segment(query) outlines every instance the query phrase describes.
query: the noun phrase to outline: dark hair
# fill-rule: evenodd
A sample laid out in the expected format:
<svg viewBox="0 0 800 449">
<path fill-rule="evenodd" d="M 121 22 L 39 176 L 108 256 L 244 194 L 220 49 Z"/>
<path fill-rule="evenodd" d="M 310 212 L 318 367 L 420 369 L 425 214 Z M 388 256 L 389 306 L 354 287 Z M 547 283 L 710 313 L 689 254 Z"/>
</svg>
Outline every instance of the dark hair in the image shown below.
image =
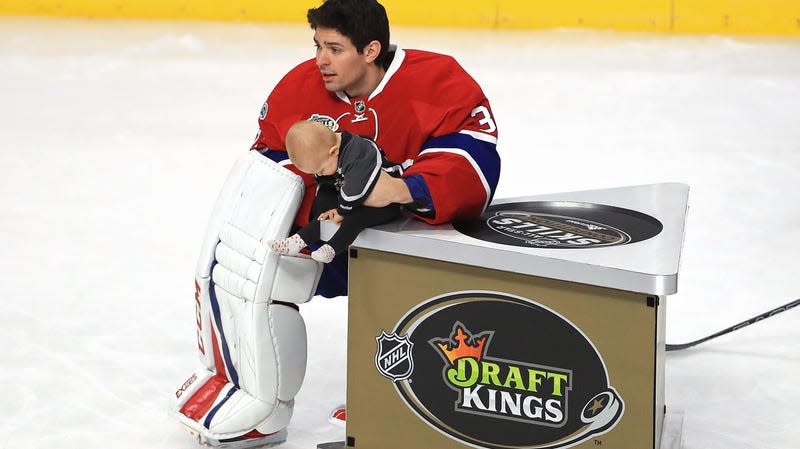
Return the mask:
<svg viewBox="0 0 800 449">
<path fill-rule="evenodd" d="M 341 34 L 349 38 L 359 53 L 363 53 L 363 49 L 373 40 L 377 40 L 381 45 L 381 49 L 375 61 L 377 65 L 383 66 L 387 57 L 389 45 L 389 24 L 385 9 L 382 5 L 375 0 L 325 0 L 321 6 L 308 10 L 307 15 L 308 22 L 312 29 L 320 27 L 334 29 Z"/>
</svg>

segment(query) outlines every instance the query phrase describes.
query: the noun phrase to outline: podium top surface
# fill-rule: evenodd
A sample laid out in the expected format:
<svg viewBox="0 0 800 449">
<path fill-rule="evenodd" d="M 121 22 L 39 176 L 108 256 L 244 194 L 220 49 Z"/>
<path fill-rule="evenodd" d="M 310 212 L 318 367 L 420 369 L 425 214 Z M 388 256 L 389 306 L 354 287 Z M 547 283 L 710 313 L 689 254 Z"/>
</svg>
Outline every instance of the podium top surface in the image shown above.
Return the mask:
<svg viewBox="0 0 800 449">
<path fill-rule="evenodd" d="M 668 295 L 676 292 L 689 188 L 686 184 L 664 183 L 607 189 L 496 199 L 482 216 L 473 221 L 433 226 L 412 218 L 406 218 L 363 231 L 355 241 L 353 246 L 510 272 L 656 295 Z"/>
</svg>

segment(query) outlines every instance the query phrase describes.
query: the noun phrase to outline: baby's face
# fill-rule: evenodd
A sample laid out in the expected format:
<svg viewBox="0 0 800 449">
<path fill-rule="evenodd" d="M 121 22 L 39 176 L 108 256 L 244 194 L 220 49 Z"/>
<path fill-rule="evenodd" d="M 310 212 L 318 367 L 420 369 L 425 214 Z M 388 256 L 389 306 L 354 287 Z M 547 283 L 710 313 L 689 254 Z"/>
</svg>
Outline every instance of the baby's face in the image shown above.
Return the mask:
<svg viewBox="0 0 800 449">
<path fill-rule="evenodd" d="M 317 176 L 327 176 L 332 175 L 337 171 L 338 159 L 337 155 L 331 154 L 327 154 L 327 156 L 319 160 L 302 161 L 300 164 L 295 164 L 302 172 L 309 174 L 313 174 Z"/>
</svg>

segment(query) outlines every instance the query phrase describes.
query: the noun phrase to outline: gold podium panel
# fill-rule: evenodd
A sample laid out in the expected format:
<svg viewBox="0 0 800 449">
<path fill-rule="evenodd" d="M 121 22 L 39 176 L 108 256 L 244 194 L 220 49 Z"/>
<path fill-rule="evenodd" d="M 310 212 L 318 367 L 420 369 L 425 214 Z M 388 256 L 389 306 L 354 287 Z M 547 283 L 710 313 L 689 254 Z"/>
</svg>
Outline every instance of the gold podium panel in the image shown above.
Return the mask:
<svg viewBox="0 0 800 449">
<path fill-rule="evenodd" d="M 658 449 L 664 420 L 664 337 L 666 296 L 675 292 L 688 188 L 679 184 L 662 184 L 498 201 L 476 222 L 432 227 L 411 220 L 365 231 L 350 249 L 346 447 L 364 449 L 459 448 L 526 449 L 568 448 Z"/>
</svg>

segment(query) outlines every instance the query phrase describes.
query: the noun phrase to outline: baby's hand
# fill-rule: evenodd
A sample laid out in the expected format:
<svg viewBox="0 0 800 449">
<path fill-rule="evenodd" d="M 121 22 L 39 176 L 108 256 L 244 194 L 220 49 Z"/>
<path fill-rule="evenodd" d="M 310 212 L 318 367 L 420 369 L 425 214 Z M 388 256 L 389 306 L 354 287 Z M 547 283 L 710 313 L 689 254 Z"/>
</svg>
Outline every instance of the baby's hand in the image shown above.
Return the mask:
<svg viewBox="0 0 800 449">
<path fill-rule="evenodd" d="M 322 213 L 318 218 L 319 221 L 330 220 L 335 224 L 339 224 L 343 221 L 343 217 L 338 213 L 337 209 L 334 208 Z"/>
</svg>

